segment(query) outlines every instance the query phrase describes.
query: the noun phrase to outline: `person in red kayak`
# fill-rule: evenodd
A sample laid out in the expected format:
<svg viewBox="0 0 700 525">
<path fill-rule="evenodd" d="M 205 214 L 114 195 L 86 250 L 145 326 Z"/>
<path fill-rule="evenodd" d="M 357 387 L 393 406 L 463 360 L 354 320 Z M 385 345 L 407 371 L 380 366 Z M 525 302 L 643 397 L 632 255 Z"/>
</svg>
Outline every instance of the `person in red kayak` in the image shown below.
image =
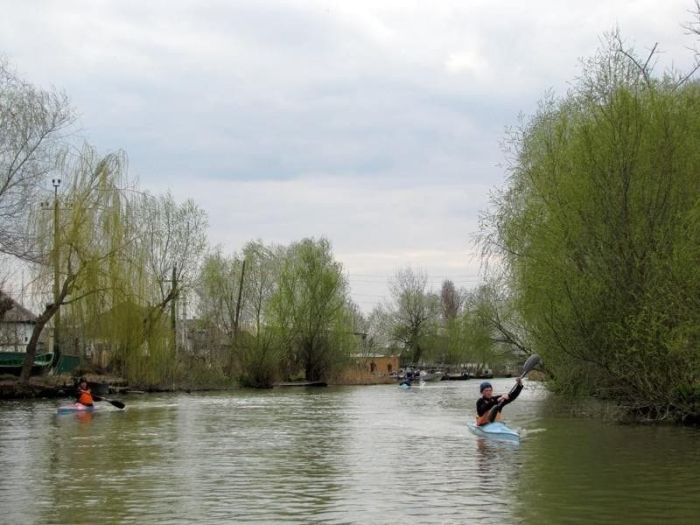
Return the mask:
<svg viewBox="0 0 700 525">
<path fill-rule="evenodd" d="M 92 407 L 94 404 L 94 400 L 90 389 L 85 378 L 81 377 L 78 384 L 77 389 L 76 398 L 76 402 L 85 406 Z"/>
<path fill-rule="evenodd" d="M 491 423 L 500 417 L 500 413 L 503 407 L 517 398 L 523 387 L 522 380 L 519 376 L 516 380 L 516 384 L 509 393 L 500 395 L 494 395 L 492 386 L 489 382 L 485 381 L 480 384 L 481 397 L 476 402 L 477 413 L 476 424 L 479 426 Z"/>
</svg>

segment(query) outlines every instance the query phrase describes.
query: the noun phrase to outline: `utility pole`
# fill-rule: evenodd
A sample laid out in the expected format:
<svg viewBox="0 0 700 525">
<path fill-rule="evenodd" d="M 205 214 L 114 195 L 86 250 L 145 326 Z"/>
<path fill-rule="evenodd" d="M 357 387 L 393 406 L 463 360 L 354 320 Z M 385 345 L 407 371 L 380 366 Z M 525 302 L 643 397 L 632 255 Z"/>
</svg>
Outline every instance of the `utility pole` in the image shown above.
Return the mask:
<svg viewBox="0 0 700 525">
<path fill-rule="evenodd" d="M 186 351 L 190 350 L 189 349 L 188 340 L 188 331 L 189 327 L 188 325 L 187 310 L 188 304 L 187 299 L 187 295 L 183 290 L 182 297 L 181 320 L 179 332 L 180 331 L 181 348 Z"/>
<path fill-rule="evenodd" d="M 236 341 L 238 336 L 238 329 L 239 317 L 241 302 L 242 289 L 244 278 L 246 261 L 247 260 L 243 259 L 240 279 L 239 284 L 238 296 L 237 300 L 236 307 L 234 322 L 234 341 Z"/>
<path fill-rule="evenodd" d="M 171 302 L 171 325 L 173 337 L 173 342 L 174 352 L 177 356 L 177 336 L 176 309 L 177 289 L 177 285 L 176 266 L 174 265 L 172 269 L 172 284 L 173 296 Z"/>
<path fill-rule="evenodd" d="M 60 255 L 59 232 L 59 205 L 57 192 L 61 182 L 61 178 L 53 178 L 52 182 L 54 189 L 54 233 L 53 238 L 54 278 L 54 284 L 53 288 L 54 298 L 54 304 L 58 306 L 54 318 L 53 362 L 57 363 L 60 356 L 60 343 L 59 343 L 61 319 L 61 311 L 59 303 L 59 299 L 60 287 L 59 283 L 60 279 Z"/>
<path fill-rule="evenodd" d="M 236 304 L 233 329 L 233 344 L 231 350 L 229 361 L 229 373 L 232 373 L 236 348 L 238 344 L 238 329 L 240 309 L 241 304 L 242 288 L 244 280 L 245 268 L 246 259 L 243 259 L 239 284 L 238 296 Z"/>
</svg>

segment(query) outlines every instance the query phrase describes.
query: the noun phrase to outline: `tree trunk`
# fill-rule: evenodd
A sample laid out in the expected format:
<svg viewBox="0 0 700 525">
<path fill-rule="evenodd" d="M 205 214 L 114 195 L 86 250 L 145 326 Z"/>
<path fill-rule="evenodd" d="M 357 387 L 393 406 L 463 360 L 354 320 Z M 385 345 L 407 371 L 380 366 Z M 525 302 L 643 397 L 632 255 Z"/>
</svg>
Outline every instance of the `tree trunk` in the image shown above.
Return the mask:
<svg viewBox="0 0 700 525">
<path fill-rule="evenodd" d="M 58 311 L 60 306 L 69 293 L 77 276 L 74 274 L 70 274 L 63 283 L 56 302 L 46 306 L 45 310 L 38 317 L 28 344 L 26 349 L 26 353 L 21 373 L 19 379 L 19 384 L 27 384 L 29 380 L 39 338 L 43 329 L 46 324 L 54 315 Z"/>
<path fill-rule="evenodd" d="M 48 321 L 52 318 L 59 308 L 58 304 L 49 304 L 42 314 L 38 317 L 28 344 L 27 345 L 25 358 L 19 379 L 19 384 L 27 384 L 30 377 L 34 359 L 36 355 L 37 344 L 44 327 Z"/>
</svg>

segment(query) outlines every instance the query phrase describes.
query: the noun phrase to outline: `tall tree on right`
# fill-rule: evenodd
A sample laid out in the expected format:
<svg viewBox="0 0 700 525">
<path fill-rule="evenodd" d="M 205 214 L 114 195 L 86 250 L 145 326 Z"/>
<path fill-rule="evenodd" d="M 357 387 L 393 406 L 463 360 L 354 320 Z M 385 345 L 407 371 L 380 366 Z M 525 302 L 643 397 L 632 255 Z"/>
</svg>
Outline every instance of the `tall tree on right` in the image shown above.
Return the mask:
<svg viewBox="0 0 700 525">
<path fill-rule="evenodd" d="M 652 75 L 653 54 L 641 59 L 615 34 L 608 36 L 607 47 L 583 64 L 583 73 L 564 99 L 545 98 L 536 114 L 511 135 L 513 159 L 507 186 L 496 198 L 496 208 L 484 217 L 486 248 L 504 262 L 516 307 L 528 334 L 528 346 L 544 356 L 554 387 L 564 392 L 587 394 L 615 400 L 638 416 L 655 419 L 697 417 L 700 413 L 700 263 L 700 85 L 683 74 Z"/>
</svg>

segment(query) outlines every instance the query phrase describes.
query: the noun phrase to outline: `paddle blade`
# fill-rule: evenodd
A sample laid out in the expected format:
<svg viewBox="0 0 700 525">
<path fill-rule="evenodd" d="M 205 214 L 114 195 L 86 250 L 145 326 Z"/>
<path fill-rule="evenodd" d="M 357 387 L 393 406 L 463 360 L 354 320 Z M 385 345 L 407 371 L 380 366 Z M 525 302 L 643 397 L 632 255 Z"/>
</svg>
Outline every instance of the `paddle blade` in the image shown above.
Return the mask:
<svg viewBox="0 0 700 525">
<path fill-rule="evenodd" d="M 532 354 L 526 361 L 523 366 L 522 372 L 520 377 L 523 378 L 534 368 L 541 362 L 541 358 L 536 354 Z"/>
<path fill-rule="evenodd" d="M 116 400 L 111 400 L 105 399 L 105 400 L 114 406 L 120 409 L 124 409 L 125 408 L 125 404 L 123 402 Z"/>
</svg>

